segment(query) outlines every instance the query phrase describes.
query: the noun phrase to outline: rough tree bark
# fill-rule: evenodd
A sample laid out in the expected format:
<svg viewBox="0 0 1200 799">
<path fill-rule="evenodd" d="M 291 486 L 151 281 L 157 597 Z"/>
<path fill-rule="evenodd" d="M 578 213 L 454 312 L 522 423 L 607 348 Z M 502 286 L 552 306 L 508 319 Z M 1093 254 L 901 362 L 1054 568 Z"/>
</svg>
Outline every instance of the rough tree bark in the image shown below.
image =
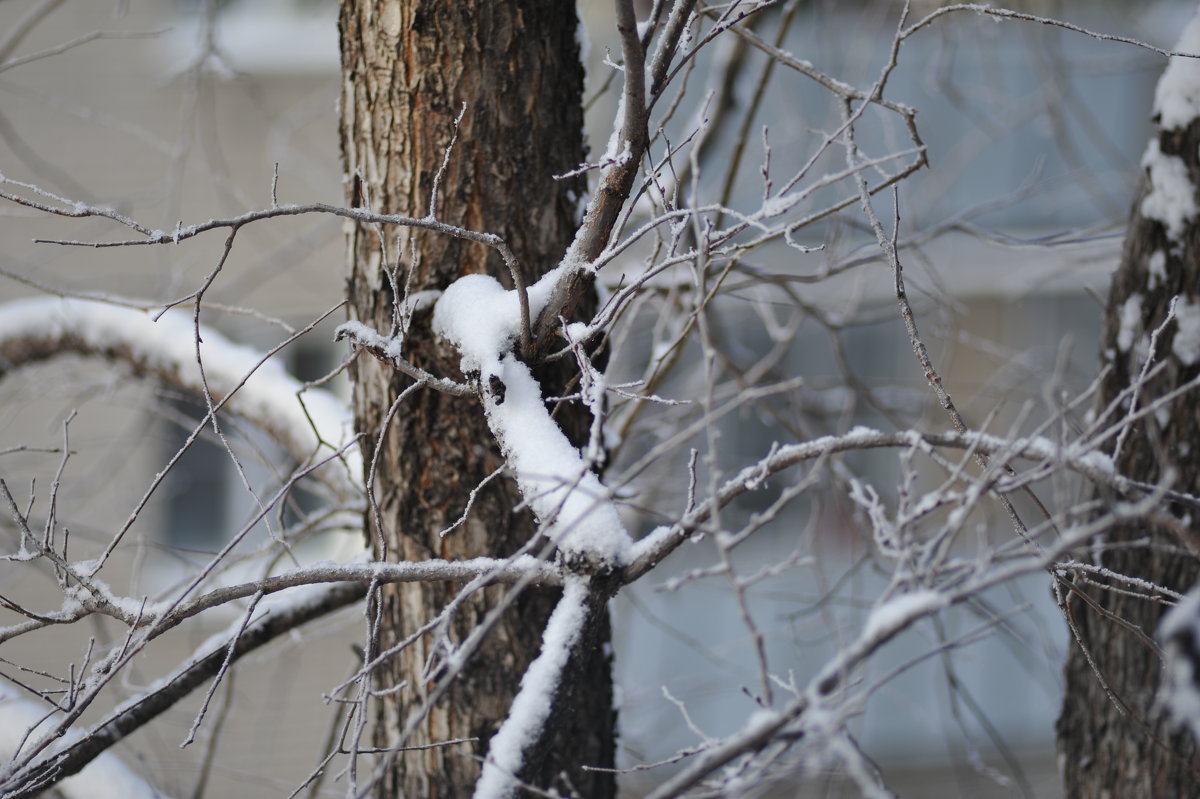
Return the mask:
<svg viewBox="0 0 1200 799">
<path fill-rule="evenodd" d="M 1175 797 L 1200 795 L 1200 760 L 1188 731 L 1174 729 L 1153 702 L 1162 671 L 1161 654 L 1152 637 L 1167 606 L 1144 595 L 1099 587 L 1074 576 L 1065 611 L 1079 638 L 1072 643 L 1065 670 L 1065 700 L 1056 730 L 1068 797 Z M 1151 332 L 1161 326 L 1173 297 L 1192 307 L 1200 300 L 1200 218 L 1184 213 L 1187 198 L 1169 197 L 1162 182 L 1172 176 L 1147 169 L 1135 202 L 1120 265 L 1114 276 L 1107 305 L 1101 359 L 1106 371 L 1096 407 L 1103 409 L 1117 402 L 1116 414 L 1129 413 L 1129 394 L 1118 400 L 1142 371 Z M 1144 519 L 1114 528 L 1104 536 L 1100 564 L 1115 573 L 1132 575 L 1184 593 L 1200 579 L 1197 540 L 1185 520 L 1195 516 L 1195 509 L 1165 505 L 1157 521 Z M 1175 474 L 1171 487 L 1196 495 L 1200 490 L 1200 404 L 1188 393 L 1163 413 L 1151 414 L 1134 426 L 1115 459 L 1118 472 L 1153 484 L 1171 468 Z M 1176 344 L 1180 328 L 1174 322 L 1163 329 L 1155 349 L 1155 365 L 1162 369 L 1136 395 L 1139 409 L 1200 373 L 1196 353 Z M 1159 151 L 1185 170 L 1190 187 L 1200 186 L 1200 120 L 1173 130 L 1164 123 L 1155 138 Z M 1161 201 L 1174 200 L 1182 218 L 1166 225 Z M 1099 499 L 1109 506 L 1119 498 L 1100 495 Z M 1144 201 L 1157 191 L 1161 193 L 1148 204 Z"/>
<path fill-rule="evenodd" d="M 583 83 L 574 3 L 472 0 L 341 0 L 339 27 L 342 49 L 341 141 L 348 202 L 380 211 L 424 217 L 458 115 L 457 140 L 441 181 L 435 214 L 444 222 L 504 236 L 520 261 L 525 282 L 531 283 L 560 259 L 577 225 L 582 181 L 551 179 L 584 160 L 581 96 Z M 521 497 L 512 482 L 494 479 L 479 494 L 466 524 L 445 538 L 437 534 L 462 514 L 470 491 L 502 463 L 477 400 L 422 389 L 406 398 L 389 420 L 389 408 L 411 380 L 365 355 L 352 366 L 355 414 L 367 465 L 377 463 L 372 490 L 381 524 L 367 511 L 376 556 L 393 560 L 510 555 L 528 542 L 535 527 L 529 514 L 513 512 Z M 402 752 L 376 792 L 380 797 L 452 797 L 469 796 L 489 739 L 504 717 L 524 669 L 539 650 L 542 630 L 558 592 L 531 587 L 493 629 L 482 648 L 405 747 L 469 738 L 474 742 Z M 348 314 L 386 335 L 396 330 L 394 285 L 414 292 L 441 289 L 465 273 L 488 272 L 511 287 L 507 270 L 492 249 L 434 233 L 348 226 Z M 579 770 L 580 764 L 612 765 L 614 723 L 605 620 L 591 649 L 573 671 L 587 687 L 558 708 L 555 746 L 540 746 L 521 778 L 547 788 L 565 774 L 573 788 L 588 797 L 614 794 L 612 776 Z M 399 728 L 439 677 L 440 656 L 428 635 L 398 654 L 377 676 L 378 687 L 405 686 L 379 703 L 375 734 L 378 747 L 395 747 Z M 390 586 L 378 593 L 382 648 L 401 640 L 445 606 L 461 584 Z M 457 354 L 431 334 L 429 313 L 416 312 L 404 342 L 405 357 L 431 372 L 460 379 Z M 457 642 L 478 625 L 506 589 L 494 586 L 475 595 L 458 610 L 450 633 Z M 565 392 L 569 376 L 542 374 L 545 395 Z M 577 410 L 560 414 L 566 428 L 587 429 Z"/>
</svg>

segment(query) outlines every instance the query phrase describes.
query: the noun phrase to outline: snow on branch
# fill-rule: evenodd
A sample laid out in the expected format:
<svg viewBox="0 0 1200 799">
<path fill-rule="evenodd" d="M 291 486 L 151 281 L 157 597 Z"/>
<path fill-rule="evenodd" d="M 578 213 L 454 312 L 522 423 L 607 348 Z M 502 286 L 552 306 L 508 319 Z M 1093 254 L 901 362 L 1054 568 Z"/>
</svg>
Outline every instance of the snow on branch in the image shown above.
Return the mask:
<svg viewBox="0 0 1200 799">
<path fill-rule="evenodd" d="M 608 151 L 595 167 L 598 180 L 573 241 L 557 268 L 527 288 L 504 238 L 443 223 L 436 216 L 440 183 L 452 159 L 448 146 L 423 218 L 321 204 L 278 205 L 273 182 L 270 207 L 163 231 L 115 211 L 0 176 L 0 198 L 57 218 L 104 220 L 130 241 L 52 240 L 61 245 L 104 247 L 175 244 L 220 228 L 232 233 L 260 221 L 318 213 L 378 226 L 386 265 L 385 226 L 414 228 L 483 245 L 501 255 L 517 288 L 508 292 L 490 275 L 467 275 L 445 289 L 433 310 L 433 329 L 457 348 L 465 381 L 447 379 L 406 361 L 402 338 L 352 320 L 336 333 L 428 388 L 477 399 L 527 506 L 540 524 L 528 551 L 550 539 L 558 546 L 558 563 L 521 556 L 397 563 L 320 563 L 266 576 L 210 579 L 233 545 L 165 603 L 121 596 L 52 548 L 43 553 L 62 578 L 63 605 L 0 631 L 0 640 L 100 613 L 120 620 L 127 639 L 70 675 L 70 703 L 46 690 L 46 709 L 0 697 L 0 744 L 11 720 L 20 733 L 37 728 L 0 780 L 3 796 L 29 796 L 54 784 L 69 795 L 73 779 L 116 785 L 119 777 L 91 777 L 113 745 L 211 679 L 215 687 L 234 661 L 300 624 L 356 602 L 386 583 L 433 581 L 466 586 L 442 608 L 422 606 L 399 642 L 381 634 L 383 603 L 366 602 L 370 628 L 354 674 L 329 695 L 354 713 L 317 771 L 345 754 L 348 793 L 374 788 L 356 782 L 360 758 L 376 755 L 374 779 L 399 755 L 483 641 L 529 583 L 564 588 L 534 658 L 489 748 L 474 795 L 503 798 L 522 790 L 574 677 L 572 662 L 602 611 L 607 589 L 643 578 L 687 539 L 708 535 L 723 560 L 665 580 L 666 590 L 721 574 L 729 578 L 744 628 L 757 641 L 761 690 L 741 728 L 678 755 L 687 760 L 650 795 L 668 799 L 710 780 L 728 796 L 751 792 L 791 748 L 841 762 L 852 775 L 864 757 L 846 727 L 880 683 L 864 668 L 885 643 L 949 608 L 1033 571 L 1106 580 L 1120 590 L 1180 599 L 1152 581 L 1102 572 L 1077 550 L 1119 519 L 1164 517 L 1200 503 L 1164 473 L 1157 485 L 1118 473 L 1106 451 L 1120 452 L 1123 433 L 1173 400 L 1113 405 L 1070 440 L 1068 413 L 1026 435 L 993 436 L 967 427 L 916 331 L 897 255 L 969 220 L 968 211 L 901 239 L 897 198 L 895 226 L 885 232 L 871 200 L 930 164 L 916 126 L 917 109 L 884 97 L 901 45 L 952 12 L 1051 25 L 1099 39 L 1131 43 L 1173 57 L 1154 100 L 1164 130 L 1183 127 L 1200 115 L 1200 61 L 1032 14 L 966 2 L 934 9 L 913 24 L 905 3 L 877 82 L 854 87 L 786 51 L 794 3 L 776 12 L 769 1 L 703 7 L 692 0 L 659 0 L 641 23 L 634 0 L 615 1 L 620 65 L 608 59 L 620 95 Z M 236 346 L 180 311 L 154 316 L 97 302 L 47 299 L 0 305 L 0 372 L 68 352 L 103 357 L 207 398 L 209 412 L 237 413 L 264 428 L 307 470 L 331 486 L 341 508 L 364 502 L 363 469 L 345 408 L 333 397 L 295 382 L 271 357 Z M 734 562 L 733 549 L 771 524 L 793 525 L 827 477 L 841 491 L 846 529 L 892 578 L 855 623 L 840 621 L 832 654 L 781 675 L 769 665 L 747 590 L 808 561 L 828 569 L 801 539 L 791 556 L 755 566 Z M 951 412 L 956 432 L 924 432 L 897 407 L 930 401 L 924 393 L 876 403 L 887 392 L 858 379 L 846 345 L 857 325 L 895 316 L 873 294 L 822 283 L 880 258 L 857 247 L 858 221 L 844 240 L 812 226 L 859 203 L 893 275 L 901 316 L 939 405 Z M 79 715 L 149 641 L 205 612 L 251 599 L 250 607 L 155 684 L 88 728 Z M 1200 736 L 1200 599 L 1190 596 L 1168 615 L 1160 631 L 1171 663 L 1162 702 Z M 1014 538 L 985 536 L 981 508 L 1044 481 L 1075 486 L 1067 471 L 1109 490 L 1096 514 L 1082 501 L 1037 503 L 1045 519 Z M 844 115 L 804 139 L 811 153 L 770 137 L 773 70 L 834 101 Z M 590 443 L 582 454 L 554 420 L 531 366 L 575 353 L 583 371 L 576 396 L 594 415 Z M 1141 212 L 1161 221 L 1173 239 L 1197 211 L 1187 171 L 1155 140 L 1143 163 L 1152 181 Z M 582 345 L 605 340 L 617 374 L 641 368 L 640 392 L 614 411 L 613 436 L 602 430 L 607 399 L 621 392 L 593 367 Z M 903 475 L 895 503 L 841 453 L 898 448 Z M 619 484 L 630 510 L 663 525 L 635 544 L 595 466 L 607 459 L 630 476 Z M 841 374 L 789 374 L 814 322 L 827 330 Z M 587 280 L 611 272 L 611 293 L 593 317 L 561 329 Z M 371 703 L 409 715 L 395 730 L 379 717 L 390 750 L 359 749 Z M 1174 352 L 1188 364 L 1196 362 L 1200 312 L 1182 298 Z M 771 444 L 717 426 L 726 409 L 762 416 Z M 497 582 L 510 586 L 482 621 L 459 612 L 469 597 Z M 425 658 L 427 682 L 381 676 L 400 651 Z M 692 122 L 685 122 L 687 74 L 712 78 Z M 807 472 L 781 492 L 776 484 L 745 505 L 730 505 L 794 465 Z M 868 405 L 897 430 L 850 429 Z M 1185 30 L 1178 49 L 1200 52 L 1200 15 Z M 757 124 L 762 124 L 761 187 L 749 162 Z M 697 56 L 720 35 L 729 46 L 722 59 L 704 64 Z M 640 415 L 660 395 L 697 396 L 703 418 L 674 398 Z M 468 496 L 460 523 L 488 478 L 475 487 L 448 485 L 446 493 Z M 980 548 L 964 556 L 961 542 L 978 521 Z M 28 512 L 6 495 L 11 514 L 28 528 Z M 510 220 L 484 220 L 479 226 L 511 230 Z M 763 329 L 744 325 L 751 302 Z M 930 489 L 926 465 L 945 473 Z M 856 135 L 885 149 L 859 151 Z M 399 399 L 375 433 L 385 436 Z M 682 508 L 663 507 L 674 491 Z M 337 696 L 353 684 L 359 698 Z"/>
<path fill-rule="evenodd" d="M 60 780 L 54 786 L 55 791 L 66 799 L 165 799 L 166 795 L 155 789 L 151 784 L 131 770 L 120 758 L 109 752 L 102 752 L 76 774 Z M 29 740 L 35 740 L 48 724 L 50 717 L 46 706 L 23 698 L 13 689 L 0 682 L 0 759 L 11 762 Z M 82 735 L 70 732 L 64 740 L 72 744 L 81 740 Z"/>
<path fill-rule="evenodd" d="M 347 446 L 352 436 L 352 420 L 345 404 L 324 389 L 306 388 L 272 358 L 233 343 L 214 330 L 201 326 L 198 331 L 188 313 L 172 310 L 156 318 L 139 311 L 101 302 L 62 298 L 36 298 L 0 304 L 0 378 L 15 367 L 67 354 L 96 356 L 127 363 L 136 374 L 146 375 L 186 391 L 203 394 L 206 390 L 197 361 L 197 336 L 207 384 L 217 408 L 225 408 L 251 421 L 273 437 L 300 464 L 334 453 L 340 454 L 318 473 L 341 500 L 350 501 L 362 494 L 356 482 L 361 472 L 357 448 Z"/>
<path fill-rule="evenodd" d="M 532 313 L 534 333 L 540 344 L 547 342 L 560 317 L 569 317 L 569 307 L 576 299 L 588 269 L 608 245 L 619 216 L 624 211 L 650 143 L 648 126 L 650 106 L 661 96 L 667 74 L 691 18 L 695 0 L 678 0 L 673 4 L 647 71 L 646 44 L 639 37 L 637 15 L 632 0 L 619 0 L 616 4 L 616 29 L 620 38 L 624 80 L 607 161 L 598 186 L 584 212 L 584 220 L 561 262 L 542 313 Z"/>
<path fill-rule="evenodd" d="M 901 595 L 877 605 L 857 637 L 845 646 L 815 674 L 806 687 L 779 709 L 764 708 L 752 715 L 738 731 L 720 740 L 710 742 L 698 754 L 695 761 L 652 791 L 647 799 L 668 799 L 682 794 L 727 764 L 741 757 L 751 755 L 779 742 L 782 737 L 811 744 L 831 739 L 831 751 L 838 752 L 838 742 L 845 738 L 846 707 L 850 704 L 836 694 L 854 671 L 873 653 L 916 621 L 944 607 L 954 599 L 953 595 L 926 590 Z M 795 729 L 789 736 L 783 732 L 788 728 Z"/>
<path fill-rule="evenodd" d="M 1188 171 L 1184 153 L 1179 153 L 1172 134 L 1189 127 L 1200 114 L 1200 59 L 1172 56 L 1156 87 L 1153 110 L 1162 134 L 1151 137 L 1141 161 L 1146 177 L 1146 190 L 1139 207 L 1142 216 L 1162 224 L 1170 241 L 1179 244 L 1198 211 L 1195 196 L 1195 187 Z M 1200 52 L 1200 9 L 1183 29 L 1175 50 L 1189 52 Z"/>
<path fill-rule="evenodd" d="M 547 410 L 540 387 L 527 366 L 513 355 L 512 350 L 521 323 L 515 291 L 505 291 L 494 278 L 484 275 L 467 275 L 452 283 L 438 301 L 434 311 L 434 330 L 458 348 L 463 372 L 478 375 L 486 417 L 525 498 L 534 511 L 547 534 L 569 560 L 582 559 L 607 568 L 623 565 L 631 540 L 605 487 Z M 561 265 L 529 288 L 530 307 L 540 309 L 557 281 Z"/>
<path fill-rule="evenodd" d="M 660 527 L 635 543 L 631 551 L 626 580 L 633 581 L 647 573 L 663 558 L 694 533 L 711 514 L 745 492 L 759 487 L 768 476 L 799 463 L 853 450 L 879 448 L 915 448 L 930 451 L 937 446 L 971 451 L 985 455 L 1005 454 L 1008 458 L 1019 458 L 1042 462 L 1058 463 L 1099 483 L 1111 486 L 1123 494 L 1147 495 L 1162 488 L 1137 483 L 1114 472 L 1111 459 L 1096 449 L 1098 442 L 1060 446 L 1043 437 L 1008 439 L 974 431 L 962 433 L 921 433 L 913 430 L 891 433 L 858 426 L 846 434 L 824 436 L 805 442 L 779 447 L 757 462 L 744 468 L 721 486 L 713 497 L 697 506 L 674 525 Z M 1200 506 L 1200 498 L 1177 492 L 1169 492 L 1173 499 Z"/>
<path fill-rule="evenodd" d="M 499 442 L 524 496 L 543 524 L 545 532 L 560 548 L 569 561 L 579 558 L 610 567 L 624 566 L 631 541 L 609 492 L 546 409 L 539 386 L 526 365 L 507 354 L 501 362 L 498 378 L 504 389 L 503 395 L 489 391 L 484 400 L 489 425 Z"/>
<path fill-rule="evenodd" d="M 1200 58 L 1172 56 L 1156 87 L 1153 110 L 1163 130 L 1176 130 L 1185 128 L 1200 115 Z M 1185 26 L 1175 47 L 1175 52 L 1200 53 L 1200 10 L 1198 10 Z"/>
<path fill-rule="evenodd" d="M 962 561 L 938 584 L 916 588 L 912 583 L 917 576 L 898 571 L 863 621 L 856 636 L 849 637 L 820 669 L 815 669 L 806 685 L 783 684 L 793 697 L 779 708 L 764 708 L 747 719 L 741 729 L 721 739 L 709 741 L 695 753 L 696 760 L 649 794 L 650 799 L 665 799 L 679 795 L 707 779 L 731 781 L 755 772 L 752 761 L 757 755 L 765 767 L 780 754 L 770 747 L 799 745 L 840 758 L 855 781 L 871 779 L 866 774 L 856 775 L 852 759 L 862 754 L 846 750 L 848 720 L 857 714 L 880 682 L 859 680 L 856 673 L 887 643 L 914 627 L 917 623 L 955 605 L 974 600 L 989 589 L 1009 582 L 1021 575 L 1070 566 L 1064 558 L 1070 550 L 1112 525 L 1114 516 L 1096 518 L 1065 532 L 1063 537 L 1041 552 L 1000 564 L 984 559 Z M 1168 617 L 1159 633 L 1176 659 L 1171 662 L 1173 684 L 1161 700 L 1175 705 L 1180 715 L 1194 713 L 1200 706 L 1196 690 L 1196 647 L 1188 637 L 1196 628 L 1198 601 L 1185 599 Z M 1154 494 L 1115 512 L 1117 516 L 1140 518 L 1162 500 Z M 974 632 L 941 646 L 948 647 L 971 643 L 980 633 Z M 907 669 L 907 663 L 890 670 L 884 681 Z M 719 769 L 739 760 L 738 766 L 722 773 Z M 935 574 L 925 573 L 920 580 L 935 580 Z"/>
<path fill-rule="evenodd" d="M 435 305 L 433 320 L 434 330 L 456 346 L 461 354 L 461 370 L 466 374 L 479 374 L 484 381 L 495 373 L 500 355 L 510 351 L 522 328 L 521 309 L 518 290 L 507 291 L 493 276 L 473 273 L 458 279 L 446 289 Z M 555 284 L 560 270 L 556 268 L 527 289 L 529 312 L 536 316 L 543 309 Z"/>
<path fill-rule="evenodd" d="M 521 687 L 510 708 L 506 719 L 489 743 L 488 754 L 474 792 L 475 799 L 503 799 L 513 795 L 518 787 L 517 777 L 522 769 L 526 752 L 544 732 L 544 727 L 554 706 L 556 693 L 564 678 L 564 671 L 572 652 L 579 644 L 589 616 L 589 583 L 584 579 L 576 577 L 566 580 L 563 594 L 551 615 L 544 631 L 541 652 L 526 670 L 521 680 Z"/>
<path fill-rule="evenodd" d="M 272 607 L 271 612 L 253 621 L 241 634 L 234 636 L 228 632 L 214 636 L 197 650 L 196 655 L 147 693 L 138 695 L 113 711 L 105 719 L 64 746 L 47 751 L 39 757 L 22 757 L 0 770 L 0 794 L 7 799 L 32 799 L 56 781 L 78 773 L 114 744 L 177 704 L 182 698 L 218 673 L 228 659 L 236 660 L 304 624 L 358 601 L 366 594 L 367 586 L 359 583 L 338 583 L 306 591 L 300 601 Z M 46 732 L 53 739 L 80 713 L 84 704 L 60 721 L 56 719 Z M 96 689 L 116 670 L 116 666 L 94 676 L 91 681 Z M 44 735 L 39 750 L 48 743 Z M 240 619 L 232 626 L 241 629 Z"/>
<path fill-rule="evenodd" d="M 268 596 L 294 588 L 329 583 L 358 583 L 363 585 L 408 582 L 464 581 L 484 576 L 492 583 L 508 583 L 526 581 L 541 585 L 561 585 L 563 575 L 553 566 L 528 555 L 506 560 L 485 558 L 451 561 L 434 559 L 417 562 L 334 563 L 329 561 L 316 563 L 255 580 L 213 588 L 189 599 L 173 603 L 169 601 L 149 602 L 129 597 L 114 596 L 105 585 L 94 577 L 80 576 L 87 580 L 87 591 L 75 591 L 81 598 L 66 603 L 63 610 L 42 614 L 42 620 L 33 619 L 10 627 L 0 627 L 0 643 L 36 629 L 50 625 L 71 623 L 96 612 L 106 613 L 133 627 L 153 627 L 155 636 L 200 613 L 260 593 Z M 85 596 L 88 592 L 97 593 L 100 597 Z M 120 614 L 108 607 L 122 610 Z"/>
<path fill-rule="evenodd" d="M 435 581 L 473 581 L 481 584 L 510 583 L 561 585 L 561 574 L 552 566 L 528 555 L 504 560 L 479 558 L 463 561 L 431 561 L 392 563 L 317 564 L 243 584 L 219 587 L 184 602 L 142 603 L 127 642 L 111 653 L 75 688 L 70 710 L 36 739 L 37 744 L 7 778 L 0 777 L 0 792 L 12 788 L 5 796 L 26 796 L 25 789 L 75 772 L 118 740 L 154 719 L 212 676 L 222 674 L 229 665 L 264 644 L 310 620 L 359 601 L 372 586 L 400 582 Z M 33 759 L 76 720 L 80 712 L 89 705 L 106 682 L 154 638 L 206 610 L 254 596 L 253 612 L 200 645 L 191 659 L 147 693 L 135 696 L 84 735 L 70 734 L 73 745 L 65 750 L 55 748 Z M 76 618 L 47 618 L 47 623 L 66 623 L 88 614 L 78 602 Z M 29 631 L 29 623 L 2 631 L 14 635 Z M 113 601 L 126 604 L 135 601 L 119 599 Z"/>
<path fill-rule="evenodd" d="M 347 340 L 421 383 L 443 392 L 458 396 L 466 396 L 473 393 L 471 387 L 446 378 L 438 377 L 410 363 L 403 357 L 399 338 L 383 336 L 368 326 L 358 321 L 349 321 L 340 325 L 335 332 L 335 341 Z"/>
<path fill-rule="evenodd" d="M 1200 589 L 1194 588 L 1164 616 L 1158 631 L 1158 637 L 1163 643 L 1165 667 L 1158 698 L 1159 703 L 1179 724 L 1187 726 L 1196 739 L 1200 741 Z"/>
</svg>

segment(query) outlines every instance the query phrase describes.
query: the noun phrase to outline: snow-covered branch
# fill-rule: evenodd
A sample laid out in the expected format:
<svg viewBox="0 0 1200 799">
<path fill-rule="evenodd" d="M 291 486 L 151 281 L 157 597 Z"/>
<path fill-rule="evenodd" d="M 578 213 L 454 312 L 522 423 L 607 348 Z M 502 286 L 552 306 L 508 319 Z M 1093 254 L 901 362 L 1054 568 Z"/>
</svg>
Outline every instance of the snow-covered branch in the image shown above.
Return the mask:
<svg viewBox="0 0 1200 799">
<path fill-rule="evenodd" d="M 338 457 L 320 470 L 320 475 L 342 501 L 352 501 L 362 493 L 356 482 L 361 469 L 357 448 L 347 446 L 351 439 L 351 418 L 342 401 L 322 389 L 308 388 L 288 374 L 276 359 L 233 343 L 206 325 L 197 329 L 189 315 L 181 311 L 169 311 L 158 316 L 102 302 L 63 298 L 35 298 L 0 305 L 0 377 L 18 366 L 70 354 L 100 357 L 123 363 L 134 372 L 194 394 L 210 393 L 217 407 L 247 418 L 277 440 L 294 460 L 302 464 L 336 453 Z M 202 380 L 197 357 L 203 362 L 205 376 Z"/>
<path fill-rule="evenodd" d="M 181 699 L 218 673 L 228 657 L 239 658 L 298 628 L 302 624 L 360 600 L 366 593 L 367 587 L 358 583 L 338 583 L 309 592 L 301 601 L 276 607 L 234 638 L 231 650 L 229 637 L 219 635 L 197 651 L 196 656 L 161 682 L 158 687 L 116 709 L 104 720 L 78 737 L 78 741 L 50 752 L 39 758 L 18 758 L 0 773 L 0 794 L 9 799 L 24 799 L 38 795 L 48 785 L 79 772 L 114 744 L 177 704 Z M 59 723 L 55 718 L 55 730 Z"/>
<path fill-rule="evenodd" d="M 1142 483 L 1114 473 L 1110 459 L 1093 445 L 1063 447 L 1046 438 L 1007 438 L 971 431 L 964 433 L 920 433 L 916 431 L 889 433 L 867 428 L 857 428 L 846 434 L 822 437 L 811 441 L 780 447 L 756 463 L 745 467 L 722 485 L 716 495 L 695 508 L 674 525 L 660 527 L 634 545 L 626 574 L 628 580 L 635 580 L 648 572 L 668 554 L 697 531 L 713 512 L 745 492 L 759 489 L 769 476 L 804 461 L 814 461 L 844 452 L 881 448 L 898 448 L 928 451 L 941 447 L 989 455 L 1004 454 L 1007 459 L 1017 458 L 1069 469 L 1121 493 L 1137 497 L 1159 493 L 1162 487 Z M 1021 485 L 1000 473 L 994 474 L 992 489 L 1007 493 L 1019 489 Z M 1168 490 L 1169 495 L 1177 501 L 1200 506 L 1200 498 L 1181 492 Z"/>
<path fill-rule="evenodd" d="M 515 291 L 505 291 L 493 277 L 469 274 L 447 288 L 434 310 L 434 329 L 459 348 L 463 373 L 478 375 L 487 420 L 527 501 L 537 514 L 545 532 L 568 560 L 590 561 L 593 567 L 616 568 L 623 564 L 631 541 L 607 491 L 546 408 L 542 393 L 528 366 L 511 353 L 520 323 Z M 555 269 L 529 290 L 530 307 L 541 310 L 558 276 Z"/>
<path fill-rule="evenodd" d="M 157 790 L 134 772 L 119 758 L 110 752 L 105 751 L 98 754 L 76 774 L 61 779 L 54 783 L 54 791 L 67 799 L 167 799 L 165 794 Z M 29 740 L 37 740 L 40 726 L 46 723 L 48 715 L 46 706 L 20 697 L 13 689 L 0 684 L 0 759 L 11 760 L 19 754 L 20 747 Z M 84 736 L 74 731 L 66 741 L 74 744 Z"/>
<path fill-rule="evenodd" d="M 548 734 L 546 723 L 556 703 L 556 695 L 566 678 L 564 674 L 573 651 L 579 645 L 590 614 L 595 612 L 595 603 L 589 599 L 590 586 L 587 580 L 577 577 L 566 580 L 562 597 L 544 629 L 541 654 L 529 665 L 522 677 L 520 689 L 513 701 L 506 719 L 489 743 L 488 755 L 474 793 L 475 799 L 503 799 L 514 794 L 519 786 L 518 779 L 524 765 L 526 752 L 540 738 Z"/>
</svg>

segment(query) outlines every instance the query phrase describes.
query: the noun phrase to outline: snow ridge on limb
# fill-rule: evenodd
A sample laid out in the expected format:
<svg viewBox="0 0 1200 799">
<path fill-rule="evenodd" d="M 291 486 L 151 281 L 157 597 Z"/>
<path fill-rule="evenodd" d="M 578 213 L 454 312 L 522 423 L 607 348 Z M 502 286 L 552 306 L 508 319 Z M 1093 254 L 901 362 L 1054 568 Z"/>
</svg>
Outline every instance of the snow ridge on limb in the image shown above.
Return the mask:
<svg viewBox="0 0 1200 799">
<path fill-rule="evenodd" d="M 433 330 L 459 348 L 463 372 L 477 374 L 487 421 L 517 479 L 519 488 L 546 532 L 570 561 L 581 560 L 611 569 L 625 565 L 632 542 L 605 487 L 548 412 L 542 398 L 541 389 L 528 367 L 511 353 L 521 325 L 515 291 L 505 291 L 493 277 L 474 274 L 460 278 L 448 287 L 434 308 Z M 559 276 L 556 268 L 528 289 L 531 313 L 536 313 L 544 306 Z"/>
<path fill-rule="evenodd" d="M 501 359 L 498 377 L 504 388 L 503 394 L 489 390 L 484 394 L 484 405 L 490 427 L 498 440 L 521 490 L 550 537 L 570 560 L 581 558 L 614 567 L 625 565 L 632 542 L 605 487 L 551 417 L 542 400 L 540 387 L 525 364 L 508 354 Z"/>
<path fill-rule="evenodd" d="M 517 776 L 523 767 L 526 753 L 541 734 L 553 707 L 555 695 L 572 652 L 580 642 L 589 612 L 589 585 L 585 579 L 576 577 L 566 580 L 562 597 L 556 606 L 543 633 L 542 650 L 523 675 L 519 692 L 513 701 L 506 719 L 489 743 L 489 751 L 474 793 L 475 799 L 502 799 L 513 795 L 518 787 Z"/>
</svg>

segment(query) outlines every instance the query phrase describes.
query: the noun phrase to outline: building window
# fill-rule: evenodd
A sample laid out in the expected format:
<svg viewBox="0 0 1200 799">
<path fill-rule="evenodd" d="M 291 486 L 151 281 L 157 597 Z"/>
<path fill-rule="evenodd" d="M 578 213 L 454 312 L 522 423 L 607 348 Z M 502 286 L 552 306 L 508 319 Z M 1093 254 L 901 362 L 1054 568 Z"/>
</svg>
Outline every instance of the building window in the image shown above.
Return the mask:
<svg viewBox="0 0 1200 799">
<path fill-rule="evenodd" d="M 220 426 L 241 467 L 241 475 L 224 443 L 217 439 L 210 424 L 183 455 L 164 483 L 166 509 L 162 538 L 164 544 L 181 553 L 213 553 L 225 545 L 229 539 L 261 511 L 258 501 L 244 488 L 247 481 L 264 503 L 275 495 L 292 473 L 292 463 L 276 444 L 242 421 L 223 415 Z M 260 546 L 267 534 L 289 528 L 320 507 L 321 498 L 300 481 L 290 489 L 281 506 L 274 508 L 247 539 L 249 546 Z M 194 397 L 171 396 L 163 405 L 164 424 L 168 427 L 164 436 L 163 459 L 174 457 L 205 414 L 205 406 Z M 315 339 L 300 339 L 285 351 L 290 372 L 301 381 L 312 380 L 326 375 L 339 361 L 339 353 L 331 344 Z"/>
</svg>

